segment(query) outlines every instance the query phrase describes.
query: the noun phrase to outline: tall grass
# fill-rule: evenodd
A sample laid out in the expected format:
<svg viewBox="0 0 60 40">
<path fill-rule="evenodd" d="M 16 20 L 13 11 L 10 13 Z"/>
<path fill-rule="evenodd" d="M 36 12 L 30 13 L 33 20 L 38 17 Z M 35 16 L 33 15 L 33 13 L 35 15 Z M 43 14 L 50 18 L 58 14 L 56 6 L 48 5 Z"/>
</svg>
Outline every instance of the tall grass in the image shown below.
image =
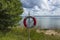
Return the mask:
<svg viewBox="0 0 60 40">
<path fill-rule="evenodd" d="M 9 33 L 8 31 L 5 35 L 4 33 L 0 31 L 0 40 L 28 40 L 28 32 L 27 28 L 12 28 L 12 29 Z M 60 40 L 60 37 L 59 36 L 55 36 L 51 35 L 50 37 L 50 35 L 46 35 L 43 33 L 38 33 L 37 34 L 36 29 L 30 29 L 30 36 L 31 40 Z"/>
</svg>

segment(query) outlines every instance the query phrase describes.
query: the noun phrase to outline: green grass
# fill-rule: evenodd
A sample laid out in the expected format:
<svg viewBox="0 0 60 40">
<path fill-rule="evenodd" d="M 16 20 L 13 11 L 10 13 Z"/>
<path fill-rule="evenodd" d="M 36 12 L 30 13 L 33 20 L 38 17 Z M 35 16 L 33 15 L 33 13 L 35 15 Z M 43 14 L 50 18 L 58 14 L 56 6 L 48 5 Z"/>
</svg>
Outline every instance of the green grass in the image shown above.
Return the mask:
<svg viewBox="0 0 60 40">
<path fill-rule="evenodd" d="M 6 33 L 4 33 L 0 32 L 0 40 L 28 40 L 28 32 L 26 28 L 23 29 L 19 28 L 12 28 L 12 30 L 10 32 Z M 30 36 L 31 40 L 60 40 L 60 37 L 59 36 L 55 36 L 51 35 L 50 37 L 50 35 L 46 35 L 43 33 L 38 33 L 37 34 L 36 29 L 30 29 L 31 36 L 30 34 Z"/>
</svg>

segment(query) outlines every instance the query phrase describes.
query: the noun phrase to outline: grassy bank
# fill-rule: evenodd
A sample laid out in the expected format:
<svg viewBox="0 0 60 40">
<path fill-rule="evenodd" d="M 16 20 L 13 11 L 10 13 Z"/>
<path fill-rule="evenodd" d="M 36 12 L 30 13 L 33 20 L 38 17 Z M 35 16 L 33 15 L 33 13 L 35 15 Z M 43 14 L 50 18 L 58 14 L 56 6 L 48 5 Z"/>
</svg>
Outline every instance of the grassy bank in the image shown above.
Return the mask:
<svg viewBox="0 0 60 40">
<path fill-rule="evenodd" d="M 26 28 L 12 28 L 12 30 L 10 32 L 6 33 L 0 32 L 0 40 L 28 40 L 28 32 Z M 60 36 L 51 35 L 47 35 L 41 32 L 42 33 L 38 33 L 37 34 L 36 29 L 30 29 L 31 35 L 30 34 L 31 40 L 60 40 Z"/>
</svg>

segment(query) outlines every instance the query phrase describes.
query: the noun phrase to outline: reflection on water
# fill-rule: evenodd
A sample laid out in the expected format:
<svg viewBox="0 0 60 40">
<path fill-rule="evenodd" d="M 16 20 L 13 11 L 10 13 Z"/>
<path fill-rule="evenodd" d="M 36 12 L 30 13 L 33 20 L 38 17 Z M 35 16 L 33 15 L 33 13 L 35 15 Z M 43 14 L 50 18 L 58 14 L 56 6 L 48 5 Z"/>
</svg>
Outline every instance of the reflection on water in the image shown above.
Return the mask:
<svg viewBox="0 0 60 40">
<path fill-rule="evenodd" d="M 36 27 L 38 27 L 42 29 L 60 29 L 60 17 L 35 17 L 37 21 Z M 23 22 L 24 18 L 20 21 L 21 26 L 23 26 Z M 31 20 L 31 24 L 34 24 L 32 22 Z M 27 23 L 28 25 L 28 22 Z"/>
<path fill-rule="evenodd" d="M 37 19 L 37 26 L 44 29 L 46 28 L 55 29 L 60 28 L 60 17 L 36 17 Z"/>
</svg>

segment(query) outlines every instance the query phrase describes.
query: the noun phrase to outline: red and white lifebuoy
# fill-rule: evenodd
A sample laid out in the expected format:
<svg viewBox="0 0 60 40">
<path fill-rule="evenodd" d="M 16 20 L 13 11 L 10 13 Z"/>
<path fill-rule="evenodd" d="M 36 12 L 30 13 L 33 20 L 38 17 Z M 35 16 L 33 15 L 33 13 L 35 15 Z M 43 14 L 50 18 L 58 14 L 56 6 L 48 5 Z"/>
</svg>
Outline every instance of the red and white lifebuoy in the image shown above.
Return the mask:
<svg viewBox="0 0 60 40">
<path fill-rule="evenodd" d="M 34 17 L 30 16 L 29 16 L 25 18 L 24 17 L 23 23 L 25 27 L 27 27 L 27 23 L 26 22 L 28 18 L 34 19 L 33 20 L 34 22 L 32 27 L 34 27 L 36 24 L 36 19 Z"/>
</svg>

